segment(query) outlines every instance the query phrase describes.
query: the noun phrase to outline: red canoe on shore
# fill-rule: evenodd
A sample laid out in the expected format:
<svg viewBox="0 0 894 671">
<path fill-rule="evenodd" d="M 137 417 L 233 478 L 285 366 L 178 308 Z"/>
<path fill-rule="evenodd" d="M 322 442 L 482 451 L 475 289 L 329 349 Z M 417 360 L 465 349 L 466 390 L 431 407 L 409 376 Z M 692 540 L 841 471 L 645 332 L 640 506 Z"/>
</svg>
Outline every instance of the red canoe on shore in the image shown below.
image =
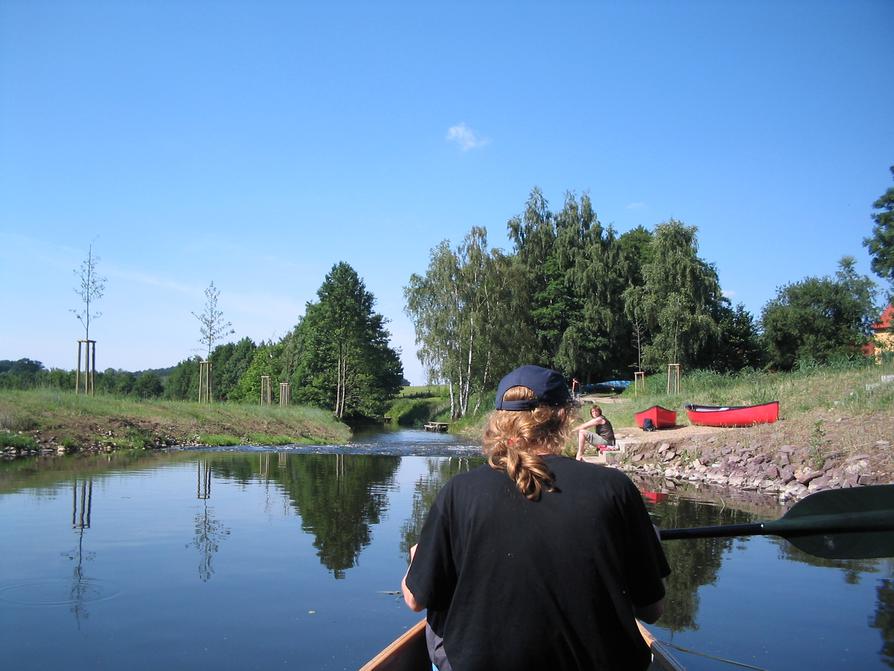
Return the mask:
<svg viewBox="0 0 894 671">
<path fill-rule="evenodd" d="M 651 419 L 653 426 L 658 429 L 665 428 L 673 428 L 676 424 L 677 411 L 669 410 L 659 405 L 655 405 L 645 410 L 637 413 L 634 415 L 637 425 L 642 429 L 645 419 Z"/>
<path fill-rule="evenodd" d="M 714 406 L 691 404 L 685 406 L 691 424 L 698 425 L 720 427 L 745 427 L 763 423 L 772 423 L 778 420 L 779 412 L 779 401 L 774 401 L 769 403 L 747 406 Z"/>
</svg>

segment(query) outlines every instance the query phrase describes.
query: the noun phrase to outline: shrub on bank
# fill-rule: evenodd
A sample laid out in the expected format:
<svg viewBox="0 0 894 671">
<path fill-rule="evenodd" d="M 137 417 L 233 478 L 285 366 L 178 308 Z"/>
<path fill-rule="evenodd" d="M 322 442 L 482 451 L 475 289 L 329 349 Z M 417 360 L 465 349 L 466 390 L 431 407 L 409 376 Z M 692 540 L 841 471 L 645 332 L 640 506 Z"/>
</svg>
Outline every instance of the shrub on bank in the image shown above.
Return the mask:
<svg viewBox="0 0 894 671">
<path fill-rule="evenodd" d="M 0 431 L 0 448 L 11 447 L 18 449 L 36 449 L 37 445 L 33 438 L 29 436 L 21 435 L 8 431 Z"/>
</svg>

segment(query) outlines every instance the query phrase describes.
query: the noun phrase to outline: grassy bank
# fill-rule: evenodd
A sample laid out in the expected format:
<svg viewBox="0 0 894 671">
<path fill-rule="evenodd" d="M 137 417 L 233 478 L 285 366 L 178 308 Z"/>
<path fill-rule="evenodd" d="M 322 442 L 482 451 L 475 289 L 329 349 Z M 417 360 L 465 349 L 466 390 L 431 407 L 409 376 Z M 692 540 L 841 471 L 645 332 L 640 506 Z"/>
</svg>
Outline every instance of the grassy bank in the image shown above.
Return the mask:
<svg viewBox="0 0 894 671">
<path fill-rule="evenodd" d="M 267 406 L 219 403 L 209 405 L 180 401 L 137 401 L 102 395 L 88 396 L 54 390 L 13 391 L 0 389 L 0 447 L 10 446 L 27 449 L 49 446 L 73 450 L 99 447 L 138 448 L 175 444 L 225 445 L 252 444 L 335 443 L 345 441 L 351 435 L 348 427 L 334 419 L 331 413 L 316 408 Z"/>
<path fill-rule="evenodd" d="M 620 426 L 633 426 L 635 413 L 656 404 L 678 411 L 678 424 L 688 424 L 684 409 L 686 403 L 716 405 L 752 405 L 776 400 L 780 401 L 780 414 L 783 419 L 792 419 L 821 412 L 831 412 L 850 415 L 866 415 L 894 409 L 894 382 L 882 383 L 882 377 L 894 375 L 894 365 L 888 364 L 882 366 L 857 362 L 830 366 L 819 366 L 786 373 L 754 371 L 731 375 L 724 375 L 703 371 L 682 375 L 680 394 L 666 394 L 666 377 L 659 374 L 646 379 L 646 391 L 635 394 L 631 387 L 613 402 L 605 405 L 606 415 L 610 412 L 613 423 Z"/>
<path fill-rule="evenodd" d="M 589 401 L 599 403 L 616 429 L 635 426 L 634 414 L 656 404 L 678 412 L 677 423 L 683 426 L 688 424 L 684 406 L 688 403 L 723 405 L 749 405 L 775 400 L 780 402 L 782 425 L 793 441 L 816 441 L 819 434 L 830 431 L 830 425 L 838 423 L 844 417 L 855 419 L 860 429 L 841 438 L 857 447 L 871 444 L 871 437 L 861 438 L 862 425 L 873 425 L 877 428 L 870 435 L 884 435 L 886 422 L 888 438 L 894 435 L 894 383 L 882 379 L 894 375 L 894 364 L 875 365 L 870 363 L 856 362 L 845 364 L 808 368 L 788 373 L 753 371 L 732 375 L 724 375 L 703 371 L 696 371 L 682 376 L 680 394 L 666 394 L 666 377 L 660 374 L 647 377 L 645 390 L 635 394 L 631 387 L 620 395 L 586 397 L 580 415 L 582 419 L 588 418 Z M 494 405 L 491 393 L 479 413 L 452 423 L 450 429 L 476 439 L 480 437 L 487 414 Z"/>
<path fill-rule="evenodd" d="M 425 386 L 412 386 L 404 387 L 398 397 L 393 400 L 386 414 L 390 419 L 392 425 L 407 427 L 420 427 L 430 421 L 450 422 L 450 405 L 448 388 L 444 385 L 427 385 Z"/>
</svg>

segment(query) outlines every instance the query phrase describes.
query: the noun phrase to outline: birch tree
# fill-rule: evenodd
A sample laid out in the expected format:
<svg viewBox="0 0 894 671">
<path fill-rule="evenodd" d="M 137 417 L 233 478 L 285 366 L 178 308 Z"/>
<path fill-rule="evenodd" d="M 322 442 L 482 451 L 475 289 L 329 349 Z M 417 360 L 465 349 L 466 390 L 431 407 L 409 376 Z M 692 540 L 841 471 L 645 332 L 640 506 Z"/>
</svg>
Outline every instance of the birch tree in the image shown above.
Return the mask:
<svg viewBox="0 0 894 671">
<path fill-rule="evenodd" d="M 657 226 L 652 239 L 649 260 L 643 268 L 644 284 L 640 287 L 630 287 L 624 294 L 626 313 L 631 318 L 637 310 L 645 322 L 651 341 L 645 346 L 643 356 L 646 367 L 655 370 L 668 363 L 682 363 L 688 365 L 706 364 L 705 355 L 719 335 L 719 328 L 713 317 L 722 298 L 716 268 L 698 257 L 697 230 L 673 219 Z"/>
<path fill-rule="evenodd" d="M 511 344 L 517 320 L 511 282 L 512 273 L 510 261 L 498 250 L 488 250 L 486 230 L 475 226 L 454 251 L 446 240 L 432 250 L 429 266 L 425 275 L 414 274 L 405 290 L 406 312 L 414 322 L 420 361 L 427 367 L 431 379 L 444 381 L 448 387 L 452 418 L 459 418 L 469 413 L 470 399 L 477 394 L 478 399 L 473 411 L 479 411 L 482 392 L 488 389 L 495 377 L 510 369 L 517 353 Z"/>
</svg>

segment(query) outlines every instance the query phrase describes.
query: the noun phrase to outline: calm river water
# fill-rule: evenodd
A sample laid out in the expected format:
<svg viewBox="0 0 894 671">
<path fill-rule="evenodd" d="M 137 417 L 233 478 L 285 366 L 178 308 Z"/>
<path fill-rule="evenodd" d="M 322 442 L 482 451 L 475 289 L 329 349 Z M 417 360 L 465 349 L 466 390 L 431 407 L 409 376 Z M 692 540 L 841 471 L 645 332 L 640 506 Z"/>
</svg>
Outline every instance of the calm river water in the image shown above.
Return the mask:
<svg viewBox="0 0 894 671">
<path fill-rule="evenodd" d="M 13 671 L 56 669 L 200 669 L 355 669 L 417 619 L 395 594 L 406 566 L 406 553 L 437 490 L 450 475 L 479 464 L 478 448 L 448 435 L 409 430 L 358 436 L 347 446 L 266 450 L 254 448 L 70 457 L 45 462 L 19 461 L 0 464 L 0 667 Z M 678 654 L 690 669 L 736 669 L 705 654 L 767 669 L 882 669 L 894 667 L 894 584 L 891 560 L 833 561 L 810 558 L 779 539 L 749 538 L 665 542 L 672 570 L 667 611 L 655 630 L 659 638 L 701 654 Z M 769 502 L 736 502 L 707 492 L 659 494 L 661 485 L 641 483 L 658 524 L 671 527 L 740 522 L 780 516 L 785 511 Z"/>
</svg>

